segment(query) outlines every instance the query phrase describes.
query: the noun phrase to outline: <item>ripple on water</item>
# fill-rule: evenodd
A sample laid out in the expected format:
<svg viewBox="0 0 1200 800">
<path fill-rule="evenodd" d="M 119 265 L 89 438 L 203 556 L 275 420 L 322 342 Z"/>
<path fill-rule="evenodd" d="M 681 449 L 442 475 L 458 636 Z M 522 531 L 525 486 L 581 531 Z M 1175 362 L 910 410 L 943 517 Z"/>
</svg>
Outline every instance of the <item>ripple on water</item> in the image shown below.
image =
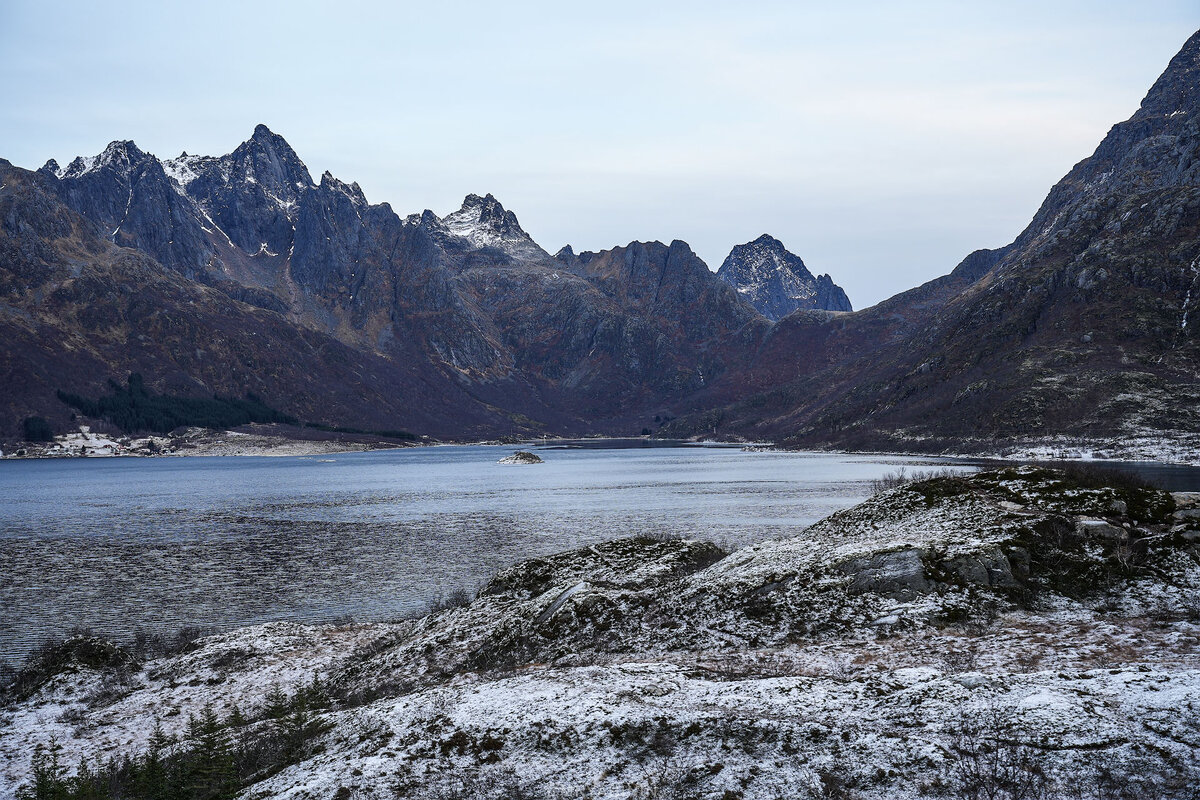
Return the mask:
<svg viewBox="0 0 1200 800">
<path fill-rule="evenodd" d="M 799 533 L 809 524 L 866 496 L 867 481 L 916 459 L 810 454 L 754 454 L 726 448 L 675 448 L 546 450 L 546 465 L 533 470 L 496 465 L 512 447 L 443 447 L 342 455 L 331 463 L 302 458 L 230 458 L 81 460 L 0 462 L 0 609 L 0 658 L 17 659 L 44 636 L 81 626 L 125 638 L 139 626 L 171 632 L 187 623 L 219 628 L 277 620 L 387 619 L 418 612 L 432 599 L 461 587 L 474 588 L 513 562 L 603 540 L 643 534 L 706 538 L 728 547 Z"/>
</svg>

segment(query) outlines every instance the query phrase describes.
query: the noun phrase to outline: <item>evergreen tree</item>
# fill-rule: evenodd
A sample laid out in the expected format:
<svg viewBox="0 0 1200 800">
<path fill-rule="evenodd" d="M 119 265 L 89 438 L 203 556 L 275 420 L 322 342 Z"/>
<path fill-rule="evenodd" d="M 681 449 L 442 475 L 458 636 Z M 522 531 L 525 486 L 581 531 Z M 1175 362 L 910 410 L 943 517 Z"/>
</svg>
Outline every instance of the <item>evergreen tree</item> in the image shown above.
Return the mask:
<svg viewBox="0 0 1200 800">
<path fill-rule="evenodd" d="M 189 736 L 192 740 L 192 746 L 187 759 L 189 763 L 187 789 L 190 797 L 220 800 L 234 797 L 238 787 L 235 763 L 228 733 L 211 705 L 205 705 L 199 717 L 192 716 L 189 721 Z"/>
<path fill-rule="evenodd" d="M 145 755 L 135 767 L 136 772 L 135 789 L 138 796 L 147 800 L 171 800 L 171 790 L 165 758 L 167 749 L 170 743 L 162 728 L 160 721 L 156 721 L 154 730 L 151 735 Z"/>
<path fill-rule="evenodd" d="M 24 440 L 28 442 L 52 442 L 54 439 L 54 433 L 49 423 L 45 418 L 35 416 L 24 419 L 22 424 Z"/>
<path fill-rule="evenodd" d="M 75 776 L 69 783 L 71 787 L 70 796 L 78 800 L 108 800 L 111 796 L 108 790 L 108 782 L 103 772 L 93 772 L 85 758 L 81 760 Z"/>
<path fill-rule="evenodd" d="M 67 781 L 66 768 L 61 762 L 61 746 L 55 737 L 51 737 L 49 745 L 37 744 L 32 759 L 32 785 L 21 786 L 17 794 L 18 800 L 71 800 L 72 794 L 71 789 Z"/>
<path fill-rule="evenodd" d="M 264 699 L 264 713 L 267 718 L 274 719 L 282 719 L 287 715 L 289 703 L 287 695 L 278 684 L 273 684 Z"/>
</svg>

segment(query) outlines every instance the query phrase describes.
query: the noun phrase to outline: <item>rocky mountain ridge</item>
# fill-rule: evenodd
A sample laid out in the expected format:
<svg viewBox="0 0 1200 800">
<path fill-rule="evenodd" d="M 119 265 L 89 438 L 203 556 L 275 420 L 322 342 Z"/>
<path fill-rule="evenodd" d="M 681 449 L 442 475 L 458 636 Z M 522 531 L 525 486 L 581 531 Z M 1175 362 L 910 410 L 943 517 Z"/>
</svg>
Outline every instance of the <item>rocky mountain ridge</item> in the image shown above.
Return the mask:
<svg viewBox="0 0 1200 800">
<path fill-rule="evenodd" d="M 440 218 L 430 210 L 402 219 L 386 204 L 370 205 L 357 184 L 346 184 L 326 172 L 315 184 L 305 165 L 282 138 L 260 124 L 251 138 L 225 157 L 188 155 L 161 161 L 130 142 L 115 142 L 97 157 L 77 158 L 65 169 L 50 161 L 39 172 L 41 187 L 99 228 L 108 242 L 142 252 L 181 277 L 212 288 L 234 300 L 277 314 L 287 323 L 332 338 L 368 357 L 403 363 L 409 379 L 445 387 L 445 398 L 409 420 L 403 401 L 390 403 L 367 416 L 422 429 L 431 414 L 442 418 L 439 436 L 461 425 L 460 435 L 470 435 L 472 408 L 488 408 L 485 432 L 545 431 L 581 433 L 611 424 L 631 425 L 725 369 L 726 348 L 712 337 L 748 326 L 747 336 L 759 336 L 766 326 L 747 304 L 740 303 L 685 245 L 630 244 L 635 269 L 657 269 L 657 283 L 679 287 L 675 295 L 633 286 L 616 289 L 606 276 L 564 268 L 524 232 L 515 216 L 491 196 L 469 195 L 459 210 Z M 53 389 L 43 384 L 13 398 L 14 419 L 32 412 L 63 415 L 48 399 Z M 163 388 L 162 366 L 148 362 L 141 370 L 156 388 Z M 87 391 L 103 384 L 90 377 L 77 386 L 63 378 L 69 389 Z M 297 388 L 276 385 L 274 396 L 288 398 Z M 362 415 L 323 422 L 362 424 Z M 159 358 L 178 362 L 178 352 L 158 353 Z M 13 180 L 11 187 L 32 186 L 34 182 Z"/>
<path fill-rule="evenodd" d="M 326 172 L 317 183 L 286 142 L 263 126 L 228 156 L 159 160 L 128 142 L 115 142 L 97 156 L 44 166 L 35 177 L 7 164 L 0 200 L 4 206 L 3 320 L 18 343 L 3 353 L 14 379 L 4 422 L 11 437 L 23 416 L 41 413 L 61 425 L 68 411 L 53 399 L 54 389 L 93 393 L 126 370 L 142 372 L 157 392 L 170 386 L 236 394 L 269 386 L 277 408 L 304 419 L 321 382 L 300 377 L 338 372 L 353 350 L 353 375 L 390 370 L 388 400 L 376 407 L 365 404 L 361 379 L 322 384 L 331 396 L 317 422 L 415 429 L 417 433 L 636 433 L 778 440 L 788 445 L 962 452 L 1017 441 L 1187 441 L 1200 439 L 1200 355 L 1192 324 L 1200 294 L 1200 199 L 1197 69 L 1200 33 L 1185 44 L 1135 112 L 1054 187 L 1029 226 L 1005 247 L 972 253 L 947 275 L 859 312 L 820 310 L 844 305 L 833 281 L 812 277 L 801 261 L 769 236 L 734 249 L 719 278 L 682 242 L 637 242 L 592 254 L 565 247 L 551 258 L 493 196 L 470 195 L 455 213 L 401 216 Z M 108 263 L 105 296 L 59 294 L 55 325 L 38 328 L 43 295 L 21 274 L 41 275 L 34 262 L 65 274 L 114 245 L 139 254 L 168 273 L 232 301 L 231 320 L 263 312 L 292 345 L 263 351 L 245 338 L 236 360 L 198 365 L 198 353 L 229 352 L 206 346 L 227 324 L 144 291 L 164 281 L 128 285 Z M 167 346 L 133 324 L 135 309 L 169 306 L 175 331 Z M 309 365 L 261 379 L 253 369 L 284 351 Z M 68 244 L 24 213 L 72 220 Z M 338 347 L 292 348 L 314 336 Z M 89 303 L 108 309 L 104 327 Z M 417 414 L 411 400 L 431 397 Z M 322 363 L 339 352 L 336 370 Z"/>
</svg>

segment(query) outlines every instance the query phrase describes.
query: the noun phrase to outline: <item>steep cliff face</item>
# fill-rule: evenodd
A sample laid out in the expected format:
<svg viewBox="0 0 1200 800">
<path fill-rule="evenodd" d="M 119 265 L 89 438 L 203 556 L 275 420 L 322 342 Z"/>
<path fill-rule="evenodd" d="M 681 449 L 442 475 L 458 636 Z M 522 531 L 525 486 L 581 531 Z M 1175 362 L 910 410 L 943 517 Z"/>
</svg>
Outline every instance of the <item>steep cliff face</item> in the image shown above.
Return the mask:
<svg viewBox="0 0 1200 800">
<path fill-rule="evenodd" d="M 574 256 L 565 256 L 567 264 L 609 296 L 628 306 L 674 321 L 684 336 L 695 342 L 728 333 L 754 321 L 757 316 L 752 306 L 719 280 L 685 242 L 675 240 L 671 244 L 634 242 L 626 246 L 598 252 L 584 252 Z"/>
<path fill-rule="evenodd" d="M 834 283 L 829 275 L 813 276 L 800 257 L 788 251 L 780 241 L 765 234 L 754 241 L 734 247 L 717 274 L 767 318 L 777 320 L 797 310 L 812 309 L 835 311 L 852 311 L 852 306 L 844 291 Z"/>
<path fill-rule="evenodd" d="M 109 240 L 120 245 L 140 250 L 161 263 L 189 277 L 196 278 L 206 273 L 216 251 L 192 203 L 178 193 L 157 158 L 142 151 L 131 141 L 114 141 L 100 154 L 91 158 L 77 157 L 63 170 L 52 160 L 41 169 L 41 173 L 52 179 L 62 200 L 71 208 L 97 224 Z"/>
<path fill-rule="evenodd" d="M 313 181 L 306 166 L 283 138 L 263 125 L 258 125 L 250 138 L 231 153 L 220 157 L 191 156 L 185 154 L 163 163 L 178 185 L 229 242 L 247 254 L 284 254 L 292 244 L 301 197 L 313 188 Z"/>
</svg>

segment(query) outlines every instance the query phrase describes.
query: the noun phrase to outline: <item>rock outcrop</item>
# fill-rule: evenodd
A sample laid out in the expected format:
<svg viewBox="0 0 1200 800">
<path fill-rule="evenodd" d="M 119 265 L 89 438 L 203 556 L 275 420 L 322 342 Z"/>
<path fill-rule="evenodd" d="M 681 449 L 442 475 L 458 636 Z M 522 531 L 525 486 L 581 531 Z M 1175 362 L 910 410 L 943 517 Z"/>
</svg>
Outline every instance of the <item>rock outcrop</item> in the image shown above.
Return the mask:
<svg viewBox="0 0 1200 800">
<path fill-rule="evenodd" d="M 497 463 L 508 465 L 517 465 L 540 464 L 545 462 L 540 456 L 528 451 L 517 451 L 511 455 L 501 458 Z"/>
</svg>

